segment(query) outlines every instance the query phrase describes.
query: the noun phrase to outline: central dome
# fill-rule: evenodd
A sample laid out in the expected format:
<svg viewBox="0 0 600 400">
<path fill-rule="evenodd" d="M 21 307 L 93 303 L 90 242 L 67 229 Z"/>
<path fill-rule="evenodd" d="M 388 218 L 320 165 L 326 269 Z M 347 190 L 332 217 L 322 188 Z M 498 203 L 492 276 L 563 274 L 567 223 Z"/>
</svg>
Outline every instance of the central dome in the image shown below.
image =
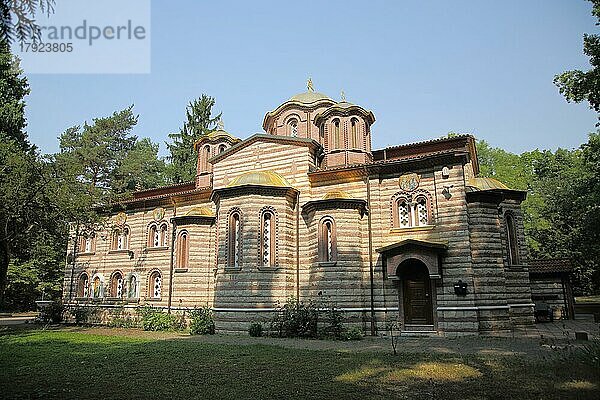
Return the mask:
<svg viewBox="0 0 600 400">
<path fill-rule="evenodd" d="M 247 172 L 233 179 L 227 186 L 229 187 L 233 187 L 249 185 L 261 186 L 280 187 L 291 187 L 291 185 L 285 178 L 278 174 L 272 171 L 250 171 L 252 172 Z"/>
<path fill-rule="evenodd" d="M 295 95 L 290 98 L 290 101 L 296 101 L 301 103 L 308 104 L 316 102 L 322 100 L 332 100 L 324 94 L 312 91 L 309 91 L 301 93 Z"/>
</svg>

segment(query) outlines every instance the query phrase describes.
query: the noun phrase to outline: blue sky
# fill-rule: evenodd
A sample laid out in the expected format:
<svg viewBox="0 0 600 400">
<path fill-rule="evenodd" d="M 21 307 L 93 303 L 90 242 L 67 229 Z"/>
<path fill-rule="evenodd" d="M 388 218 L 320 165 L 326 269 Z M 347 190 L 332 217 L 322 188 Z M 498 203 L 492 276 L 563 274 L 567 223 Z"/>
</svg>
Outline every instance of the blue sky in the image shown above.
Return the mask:
<svg viewBox="0 0 600 400">
<path fill-rule="evenodd" d="M 28 74 L 32 94 L 26 99 L 29 138 L 45 152 L 58 151 L 58 136 L 64 129 L 134 104 L 140 119 L 134 133 L 161 143 L 161 154 L 166 154 L 164 143 L 169 132 L 177 131 L 184 119 L 185 105 L 203 92 L 216 98 L 216 112 L 222 112 L 226 130 L 243 139 L 261 130 L 263 115 L 293 95 L 305 91 L 306 78 L 311 75 L 316 90 L 337 99 L 343 88 L 348 100 L 373 111 L 377 120 L 373 127 L 373 148 L 431 139 L 451 131 L 472 133 L 478 138 L 517 153 L 536 148 L 578 147 L 594 129 L 597 115 L 584 104 L 567 104 L 551 81 L 554 75 L 568 69 L 590 67 L 582 51 L 582 35 L 597 31 L 589 2 L 583 0 L 471 1 L 258 1 L 152 1 L 151 40 L 151 74 L 108 74 Z"/>
</svg>

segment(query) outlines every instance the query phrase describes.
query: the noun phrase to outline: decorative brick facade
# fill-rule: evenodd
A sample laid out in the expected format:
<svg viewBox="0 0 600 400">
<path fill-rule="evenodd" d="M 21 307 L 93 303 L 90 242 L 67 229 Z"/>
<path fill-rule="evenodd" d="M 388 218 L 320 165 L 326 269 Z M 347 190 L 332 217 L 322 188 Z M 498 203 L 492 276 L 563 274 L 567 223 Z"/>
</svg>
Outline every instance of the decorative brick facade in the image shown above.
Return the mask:
<svg viewBox="0 0 600 400">
<path fill-rule="evenodd" d="M 198 172 L 195 182 L 137 192 L 110 215 L 109 227 L 87 235 L 94 243 L 79 238 L 77 251 L 74 236 L 67 250 L 73 260 L 66 268 L 64 296 L 66 303 L 93 303 L 109 308 L 121 303 L 130 308 L 146 303 L 175 310 L 208 304 L 214 311 L 218 331 L 244 331 L 250 322 L 267 320 L 276 306 L 293 297 L 303 300 L 325 298 L 343 310 L 351 323 L 360 325 L 368 332 L 371 328 L 382 329 L 389 321 L 398 321 L 402 330 L 452 335 L 477 334 L 511 330 L 516 326 L 533 323 L 533 309 L 520 204 L 526 193 L 510 189 L 495 180 L 479 178 L 474 137 L 465 135 L 376 150 L 371 150 L 371 125 L 376 121 L 372 112 L 344 101 L 338 103 L 326 96 L 309 90 L 290 99 L 264 117 L 264 132 L 241 141 L 221 129 L 199 140 L 194 147 L 198 153 Z M 118 250 L 111 243 L 113 231 L 126 232 L 127 236 Z M 506 212 L 510 212 L 516 238 L 507 237 Z M 506 254 L 518 251 L 518 264 Z M 94 277 L 102 289 L 94 291 Z M 166 222 L 166 231 L 159 231 Z"/>
</svg>

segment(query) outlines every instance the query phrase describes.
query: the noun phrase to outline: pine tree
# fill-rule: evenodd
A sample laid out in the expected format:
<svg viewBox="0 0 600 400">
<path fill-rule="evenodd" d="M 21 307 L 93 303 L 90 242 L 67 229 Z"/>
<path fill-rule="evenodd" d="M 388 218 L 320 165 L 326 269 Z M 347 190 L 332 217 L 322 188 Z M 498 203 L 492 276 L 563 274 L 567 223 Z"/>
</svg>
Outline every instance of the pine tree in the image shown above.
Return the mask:
<svg viewBox="0 0 600 400">
<path fill-rule="evenodd" d="M 186 109 L 186 120 L 178 133 L 174 133 L 168 134 L 173 143 L 166 143 L 170 153 L 169 159 L 171 163 L 168 174 L 171 180 L 176 183 L 191 181 L 195 179 L 196 171 L 197 155 L 194 150 L 194 144 L 199 138 L 212 132 L 221 118 L 221 114 L 211 118 L 212 109 L 215 104 L 214 98 L 204 94 L 201 97 L 190 102 Z"/>
</svg>

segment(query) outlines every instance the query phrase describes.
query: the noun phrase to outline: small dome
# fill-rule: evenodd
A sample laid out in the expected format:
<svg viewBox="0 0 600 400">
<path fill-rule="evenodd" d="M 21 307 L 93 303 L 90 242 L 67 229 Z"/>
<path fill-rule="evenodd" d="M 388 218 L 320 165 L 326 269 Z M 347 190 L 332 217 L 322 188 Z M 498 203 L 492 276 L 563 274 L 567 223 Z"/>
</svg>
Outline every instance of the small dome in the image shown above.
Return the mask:
<svg viewBox="0 0 600 400">
<path fill-rule="evenodd" d="M 489 190 L 498 189 L 509 190 L 511 189 L 501 182 L 493 178 L 476 177 L 478 178 L 470 178 L 467 185 L 477 190 Z"/>
<path fill-rule="evenodd" d="M 195 207 L 189 210 L 185 215 L 186 216 L 199 216 L 211 217 L 215 216 L 211 209 L 204 207 L 198 206 L 200 207 Z"/>
<path fill-rule="evenodd" d="M 250 171 L 252 172 L 247 172 L 233 179 L 228 185 L 228 187 L 234 187 L 248 185 L 264 186 L 277 187 L 291 187 L 291 185 L 285 178 L 278 174 L 274 172 L 270 171 Z"/>
<path fill-rule="evenodd" d="M 334 190 L 328 192 L 323 196 L 323 200 L 340 199 L 349 199 L 350 197 L 348 193 L 344 191 L 340 190 Z"/>
<path fill-rule="evenodd" d="M 324 94 L 316 92 L 310 91 L 309 91 L 295 95 L 290 98 L 290 101 L 296 101 L 301 103 L 308 104 L 314 103 L 321 100 L 332 100 Z"/>
</svg>

